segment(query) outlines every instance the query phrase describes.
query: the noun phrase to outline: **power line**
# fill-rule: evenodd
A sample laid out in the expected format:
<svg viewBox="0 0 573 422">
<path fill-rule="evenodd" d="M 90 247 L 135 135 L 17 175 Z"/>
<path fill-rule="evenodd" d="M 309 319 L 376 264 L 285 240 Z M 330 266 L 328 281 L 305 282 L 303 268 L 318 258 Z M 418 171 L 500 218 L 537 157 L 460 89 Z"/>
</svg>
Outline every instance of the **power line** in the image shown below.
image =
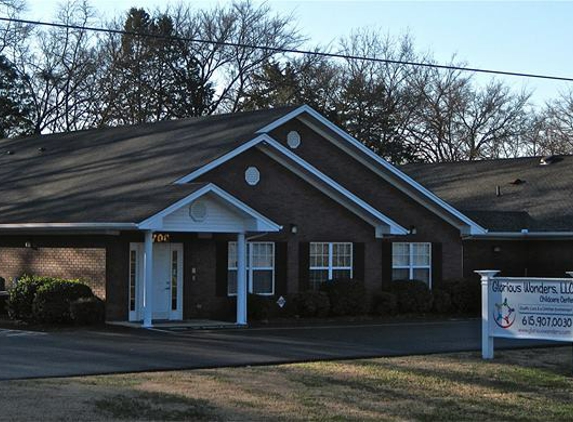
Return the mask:
<svg viewBox="0 0 573 422">
<path fill-rule="evenodd" d="M 97 27 L 76 25 L 11 18 L 0 17 L 0 21 L 40 26 L 45 26 L 66 29 L 73 29 L 104 33 L 109 33 L 121 35 L 137 36 L 174 41 L 181 41 L 230 47 L 250 49 L 256 49 L 278 53 L 286 53 L 308 55 L 359 61 L 366 61 L 389 64 L 393 64 L 450 70 L 498 75 L 541 79 L 573 82 L 573 78 L 520 72 L 516 72 L 488 69 L 435 64 L 419 62 L 396 60 L 336 53 L 320 52 L 309 50 L 292 49 L 252 44 L 209 40 L 138 32 Z"/>
</svg>

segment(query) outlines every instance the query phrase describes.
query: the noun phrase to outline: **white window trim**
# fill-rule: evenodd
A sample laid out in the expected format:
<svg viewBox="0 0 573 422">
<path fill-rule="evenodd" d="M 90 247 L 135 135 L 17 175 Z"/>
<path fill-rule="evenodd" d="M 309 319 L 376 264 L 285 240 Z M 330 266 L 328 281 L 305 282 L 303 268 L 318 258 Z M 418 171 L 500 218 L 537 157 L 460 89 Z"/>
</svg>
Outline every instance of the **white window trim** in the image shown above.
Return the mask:
<svg viewBox="0 0 573 422">
<path fill-rule="evenodd" d="M 412 280 L 414 279 L 414 270 L 419 269 L 429 269 L 428 282 L 428 288 L 432 290 L 432 244 L 429 242 L 392 242 L 392 269 L 405 269 L 409 270 L 409 279 Z M 411 245 L 428 245 L 429 255 L 428 253 L 429 265 L 413 265 L 414 259 L 414 249 Z M 408 245 L 409 253 L 409 265 L 394 265 L 394 245 Z"/>
<path fill-rule="evenodd" d="M 276 249 L 275 242 L 247 242 L 247 253 L 248 255 L 246 263 L 247 275 L 248 293 L 253 294 L 253 275 L 254 271 L 260 270 L 265 271 L 272 271 L 272 291 L 269 293 L 254 293 L 259 296 L 274 296 L 275 292 L 275 261 Z M 264 244 L 272 246 L 272 266 L 262 267 L 257 266 L 253 268 L 249 263 L 253 263 L 253 251 L 252 244 Z M 229 292 L 229 284 L 227 280 L 227 295 L 230 297 L 234 297 L 238 294 L 236 293 Z M 238 267 L 231 267 L 227 264 L 227 271 L 238 271 Z M 236 242 L 229 242 L 229 244 L 233 243 L 236 244 Z"/>
<path fill-rule="evenodd" d="M 311 242 L 311 244 L 315 244 L 328 245 L 328 266 L 309 266 L 310 271 L 317 270 L 328 270 L 328 280 L 332 280 L 334 271 L 341 270 L 350 270 L 350 278 L 353 279 L 353 257 L 354 251 L 352 242 Z M 333 266 L 333 252 L 335 244 L 340 245 L 350 245 L 350 266 Z"/>
</svg>

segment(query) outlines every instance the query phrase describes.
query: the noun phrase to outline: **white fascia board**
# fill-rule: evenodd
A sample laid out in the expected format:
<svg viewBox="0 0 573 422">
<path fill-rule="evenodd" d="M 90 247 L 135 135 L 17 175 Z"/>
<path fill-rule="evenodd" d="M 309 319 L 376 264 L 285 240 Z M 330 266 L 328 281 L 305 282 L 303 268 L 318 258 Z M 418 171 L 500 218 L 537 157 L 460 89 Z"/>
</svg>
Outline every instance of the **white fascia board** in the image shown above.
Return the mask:
<svg viewBox="0 0 573 422">
<path fill-rule="evenodd" d="M 489 232 L 484 234 L 480 234 L 468 236 L 463 239 L 466 240 L 475 240 L 510 239 L 517 239 L 521 240 L 526 239 L 549 239 L 562 238 L 569 239 L 573 238 L 573 232 L 564 231 L 562 232 Z"/>
<path fill-rule="evenodd" d="M 469 218 L 407 175 L 379 156 L 359 141 L 327 119 L 318 112 L 307 105 L 303 105 L 289 113 L 257 131 L 257 133 L 268 133 L 292 119 L 304 113 L 308 114 L 334 132 L 391 173 L 434 203 L 454 216 L 461 221 L 469 226 L 469 234 L 485 234 L 487 230 Z"/>
<path fill-rule="evenodd" d="M 256 227 L 258 231 L 275 232 L 280 231 L 283 227 L 269 219 L 230 194 L 214 184 L 210 183 L 201 188 L 138 224 L 136 228 L 148 230 L 162 230 L 163 218 L 180 208 L 192 202 L 198 198 L 208 193 L 212 193 L 238 210 L 256 220 Z"/>
<path fill-rule="evenodd" d="M 228 153 L 210 162 L 206 165 L 183 177 L 175 181 L 174 184 L 184 184 L 189 182 L 206 173 L 224 163 L 252 147 L 260 142 L 265 139 L 269 135 L 260 135 L 234 149 Z"/>
<path fill-rule="evenodd" d="M 317 169 L 309 163 L 290 151 L 281 144 L 270 137 L 266 141 L 267 144 L 294 162 L 300 167 L 307 171 L 315 177 L 349 200 L 360 208 L 364 210 L 380 222 L 390 227 L 390 234 L 399 235 L 407 235 L 409 231 L 361 199 L 329 177 Z"/>
<path fill-rule="evenodd" d="M 136 229 L 138 224 L 132 223 L 91 223 L 87 223 L 30 223 L 8 224 L 0 224 L 0 229 L 73 229 L 79 229 L 123 230 Z"/>
</svg>

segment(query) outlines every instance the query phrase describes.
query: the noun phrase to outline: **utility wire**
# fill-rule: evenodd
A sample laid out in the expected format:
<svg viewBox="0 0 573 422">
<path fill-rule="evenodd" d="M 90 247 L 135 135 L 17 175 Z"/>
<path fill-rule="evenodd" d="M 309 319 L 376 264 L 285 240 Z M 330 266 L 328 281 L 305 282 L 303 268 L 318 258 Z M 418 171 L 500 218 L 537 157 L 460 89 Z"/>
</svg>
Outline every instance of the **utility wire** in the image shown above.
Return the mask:
<svg viewBox="0 0 573 422">
<path fill-rule="evenodd" d="M 44 26 L 65 29 L 73 29 L 104 33 L 109 33 L 121 35 L 137 36 L 174 41 L 181 41 L 204 44 L 250 49 L 257 49 L 277 53 L 287 53 L 318 56 L 332 58 L 361 61 L 367 61 L 379 63 L 392 64 L 441 69 L 509 76 L 562 81 L 573 82 L 573 78 L 520 72 L 515 72 L 489 69 L 465 67 L 418 62 L 396 60 L 380 58 L 336 53 L 320 52 L 309 50 L 292 49 L 252 44 L 209 40 L 138 32 L 97 27 L 66 24 L 13 18 L 0 17 L 0 21 L 40 26 Z"/>
</svg>

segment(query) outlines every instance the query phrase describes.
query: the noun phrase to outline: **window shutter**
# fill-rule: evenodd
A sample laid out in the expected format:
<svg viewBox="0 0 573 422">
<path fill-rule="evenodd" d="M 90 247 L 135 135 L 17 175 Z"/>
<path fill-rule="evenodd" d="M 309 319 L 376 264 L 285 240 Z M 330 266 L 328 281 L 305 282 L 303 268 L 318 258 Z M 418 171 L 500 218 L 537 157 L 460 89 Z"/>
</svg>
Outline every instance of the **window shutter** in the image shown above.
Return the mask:
<svg viewBox="0 0 573 422">
<path fill-rule="evenodd" d="M 310 250 L 310 242 L 299 242 L 299 291 L 301 292 L 309 290 L 310 285 L 309 280 Z"/>
<path fill-rule="evenodd" d="M 436 242 L 431 244 L 431 261 L 432 269 L 431 267 L 432 277 L 432 286 L 433 288 L 441 286 L 442 280 L 442 243 Z"/>
<path fill-rule="evenodd" d="M 220 297 L 227 296 L 228 284 L 228 241 L 217 241 L 216 244 L 216 295 Z"/>
<path fill-rule="evenodd" d="M 287 259 L 287 252 L 288 242 L 275 242 L 275 295 L 279 296 L 281 295 L 285 296 L 288 292 L 288 286 L 287 288 L 288 279 L 287 266 L 288 268 Z"/>
<path fill-rule="evenodd" d="M 353 243 L 353 278 L 360 281 L 365 282 L 365 243 Z"/>
<path fill-rule="evenodd" d="M 392 243 L 383 241 L 382 244 L 382 287 L 387 286 L 392 282 Z"/>
</svg>

